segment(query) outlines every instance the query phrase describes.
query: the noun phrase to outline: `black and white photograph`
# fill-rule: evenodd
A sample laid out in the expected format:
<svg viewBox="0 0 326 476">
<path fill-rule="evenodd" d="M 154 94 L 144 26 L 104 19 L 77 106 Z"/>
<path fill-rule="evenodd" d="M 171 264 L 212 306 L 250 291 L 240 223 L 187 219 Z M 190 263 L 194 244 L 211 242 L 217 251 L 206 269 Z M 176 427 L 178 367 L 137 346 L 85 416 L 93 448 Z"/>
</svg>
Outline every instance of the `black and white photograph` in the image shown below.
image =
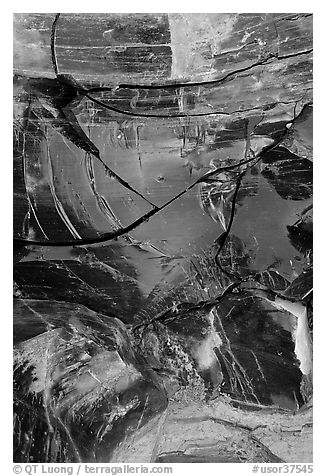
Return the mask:
<svg viewBox="0 0 326 476">
<path fill-rule="evenodd" d="M 13 441 L 10 451 L 15 474 L 87 474 L 101 468 L 106 472 L 179 474 L 176 463 L 214 463 L 214 474 L 230 474 L 218 469 L 238 462 L 243 474 L 282 473 L 313 473 L 313 20 L 310 3 L 306 1 L 306 12 L 266 13 L 184 13 L 82 13 L 85 1 L 72 13 L 13 13 Z M 119 9 L 119 5 L 111 3 L 105 9 Z M 274 11 L 273 2 L 263 5 Z"/>
</svg>

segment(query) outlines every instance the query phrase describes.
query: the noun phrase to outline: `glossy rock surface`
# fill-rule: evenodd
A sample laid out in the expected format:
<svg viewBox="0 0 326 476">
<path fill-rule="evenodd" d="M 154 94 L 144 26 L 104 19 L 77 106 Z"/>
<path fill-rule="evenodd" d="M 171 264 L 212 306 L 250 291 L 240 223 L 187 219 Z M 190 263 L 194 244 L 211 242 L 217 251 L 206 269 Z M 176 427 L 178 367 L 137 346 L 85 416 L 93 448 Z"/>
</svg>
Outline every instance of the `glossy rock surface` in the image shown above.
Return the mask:
<svg viewBox="0 0 326 476">
<path fill-rule="evenodd" d="M 311 361 L 312 326 L 312 14 L 218 14 L 61 14 L 56 24 L 55 49 L 59 74 L 55 76 L 51 59 L 51 31 L 54 14 L 17 14 L 14 18 L 14 458 L 15 462 L 251 462 L 312 461 L 312 442 L 310 429 L 297 439 L 297 428 L 311 428 L 312 374 L 303 372 L 300 360 Z"/>
</svg>

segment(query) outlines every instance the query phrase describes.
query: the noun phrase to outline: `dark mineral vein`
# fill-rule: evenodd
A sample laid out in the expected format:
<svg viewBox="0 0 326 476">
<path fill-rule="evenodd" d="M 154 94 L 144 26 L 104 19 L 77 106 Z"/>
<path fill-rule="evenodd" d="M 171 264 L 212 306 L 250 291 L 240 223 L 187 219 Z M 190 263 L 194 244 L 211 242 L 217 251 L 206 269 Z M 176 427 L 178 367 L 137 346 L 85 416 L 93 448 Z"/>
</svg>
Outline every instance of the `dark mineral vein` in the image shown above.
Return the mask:
<svg viewBox="0 0 326 476">
<path fill-rule="evenodd" d="M 313 48 L 303 51 L 281 56 L 277 53 L 270 52 L 264 57 L 258 61 L 247 66 L 230 72 L 222 77 L 213 80 L 193 82 L 185 82 L 158 84 L 147 85 L 135 84 L 120 84 L 112 88 L 108 87 L 99 87 L 87 89 L 79 85 L 75 79 L 73 79 L 74 84 L 80 93 L 85 95 L 89 99 L 95 103 L 107 109 L 117 113 L 134 117 L 157 118 L 170 118 L 193 117 L 200 117 L 216 115 L 231 115 L 240 112 L 246 112 L 246 110 L 232 111 L 233 112 L 218 111 L 192 114 L 186 113 L 175 113 L 165 114 L 143 113 L 127 111 L 111 106 L 95 98 L 88 93 L 92 92 L 109 91 L 113 90 L 116 91 L 120 89 L 176 89 L 186 87 L 206 86 L 220 84 L 231 78 L 235 77 L 240 73 L 249 71 L 258 66 L 264 65 L 274 58 L 278 60 L 286 59 L 312 53 Z M 58 76 L 58 69 L 55 48 L 55 37 L 56 27 L 60 14 L 59 12 L 55 17 L 52 27 L 51 40 L 51 45 L 52 61 L 55 74 Z"/>
<path fill-rule="evenodd" d="M 280 56 L 274 53 L 270 53 L 264 58 L 247 66 L 230 72 L 219 78 L 212 80 L 193 82 L 185 82 L 157 84 L 132 84 L 122 83 L 112 88 L 106 87 L 101 88 L 99 87 L 83 90 L 88 93 L 91 92 L 110 91 L 112 90 L 116 91 L 120 89 L 147 89 L 151 90 L 162 89 L 177 89 L 181 87 L 187 87 L 208 86 L 222 83 L 228 79 L 241 73 L 249 71 L 254 68 L 266 64 L 272 59 L 281 60 L 312 53 L 313 52 L 313 48 L 303 51 L 286 55 Z M 160 115 L 159 117 L 170 117 L 168 116 Z M 216 112 L 214 114 L 220 114 L 222 113 Z M 198 116 L 196 114 L 188 116 Z M 124 111 L 118 111 L 120 112 L 127 113 Z"/>
<path fill-rule="evenodd" d="M 105 233 L 95 238 L 85 238 L 72 241 L 29 240 L 18 238 L 13 238 L 16 242 L 33 245 L 62 246 L 71 246 L 100 243 L 117 238 L 133 230 L 185 194 L 199 183 L 204 182 L 210 177 L 223 171 L 232 170 L 246 164 L 254 165 L 262 158 L 264 154 L 278 146 L 287 134 L 286 127 L 283 132 L 275 142 L 261 151 L 257 156 L 241 161 L 236 164 L 219 168 L 209 172 L 201 177 L 178 194 L 159 207 L 152 204 L 153 209 L 128 225 L 112 232 Z M 251 69 L 259 64 L 264 64 L 273 57 L 280 59 L 312 53 L 312 48 L 305 51 L 284 56 L 281 58 L 274 54 L 269 54 L 268 57 L 254 64 L 228 74 L 221 78 L 210 83 L 222 82 L 232 75 Z M 123 186 L 131 190 L 148 202 L 150 202 L 120 177 L 111 170 L 102 160 L 98 154 L 92 150 L 88 151 L 97 158 Z M 58 74 L 56 68 L 55 45 L 55 36 L 56 24 L 60 14 L 57 14 L 53 23 L 51 38 L 51 46 L 53 53 L 52 59 L 55 72 Z M 217 253 L 219 253 L 223 247 L 231 229 L 234 216 L 236 198 L 237 194 L 235 192 L 232 204 L 232 212 L 230 221 L 228 227 L 228 233 L 222 239 L 222 245 Z M 108 106 L 101 102 L 96 100 L 89 95 L 81 86 L 78 91 L 84 91 L 85 96 L 93 101 L 99 103 L 103 106 L 112 109 L 111 106 Z M 296 120 L 301 114 L 301 112 L 291 120 L 288 124 L 294 124 Z M 241 182 L 242 174 L 237 184 L 237 190 L 239 190 Z M 74 78 L 69 78 L 69 84 L 75 83 Z M 76 118 L 75 124 L 81 129 Z M 115 110 L 119 113 L 125 111 Z M 183 86 L 178 83 L 178 87 Z M 148 114 L 147 117 L 153 117 Z"/>
<path fill-rule="evenodd" d="M 50 241 L 29 240 L 18 238 L 14 238 L 15 242 L 33 245 L 44 246 L 73 246 L 89 244 L 102 243 L 106 241 L 115 239 L 133 230 L 159 212 L 188 192 L 198 184 L 205 181 L 210 177 L 224 171 L 233 170 L 244 165 L 250 164 L 254 165 L 259 162 L 266 153 L 279 145 L 287 134 L 287 129 L 285 128 L 278 139 L 272 144 L 266 147 L 256 156 L 239 162 L 233 165 L 221 167 L 213 170 L 198 179 L 182 191 L 163 204 L 162 206 L 154 208 L 127 226 L 113 232 L 105 233 L 95 238 L 84 238 L 80 240 L 68 241 Z M 289 124 L 294 124 L 302 112 L 302 111 L 288 123 Z"/>
</svg>

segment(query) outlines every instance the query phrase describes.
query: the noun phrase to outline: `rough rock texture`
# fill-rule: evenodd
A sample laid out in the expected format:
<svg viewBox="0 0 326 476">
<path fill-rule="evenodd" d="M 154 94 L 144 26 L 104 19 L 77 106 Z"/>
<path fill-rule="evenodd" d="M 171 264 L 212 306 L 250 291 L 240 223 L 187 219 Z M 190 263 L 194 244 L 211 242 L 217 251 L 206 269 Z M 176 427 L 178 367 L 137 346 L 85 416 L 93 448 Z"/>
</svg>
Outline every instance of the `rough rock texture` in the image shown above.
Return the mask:
<svg viewBox="0 0 326 476">
<path fill-rule="evenodd" d="M 312 462 L 312 288 L 312 14 L 60 14 L 15 14 L 14 26 L 14 460 L 18 462 Z"/>
</svg>

